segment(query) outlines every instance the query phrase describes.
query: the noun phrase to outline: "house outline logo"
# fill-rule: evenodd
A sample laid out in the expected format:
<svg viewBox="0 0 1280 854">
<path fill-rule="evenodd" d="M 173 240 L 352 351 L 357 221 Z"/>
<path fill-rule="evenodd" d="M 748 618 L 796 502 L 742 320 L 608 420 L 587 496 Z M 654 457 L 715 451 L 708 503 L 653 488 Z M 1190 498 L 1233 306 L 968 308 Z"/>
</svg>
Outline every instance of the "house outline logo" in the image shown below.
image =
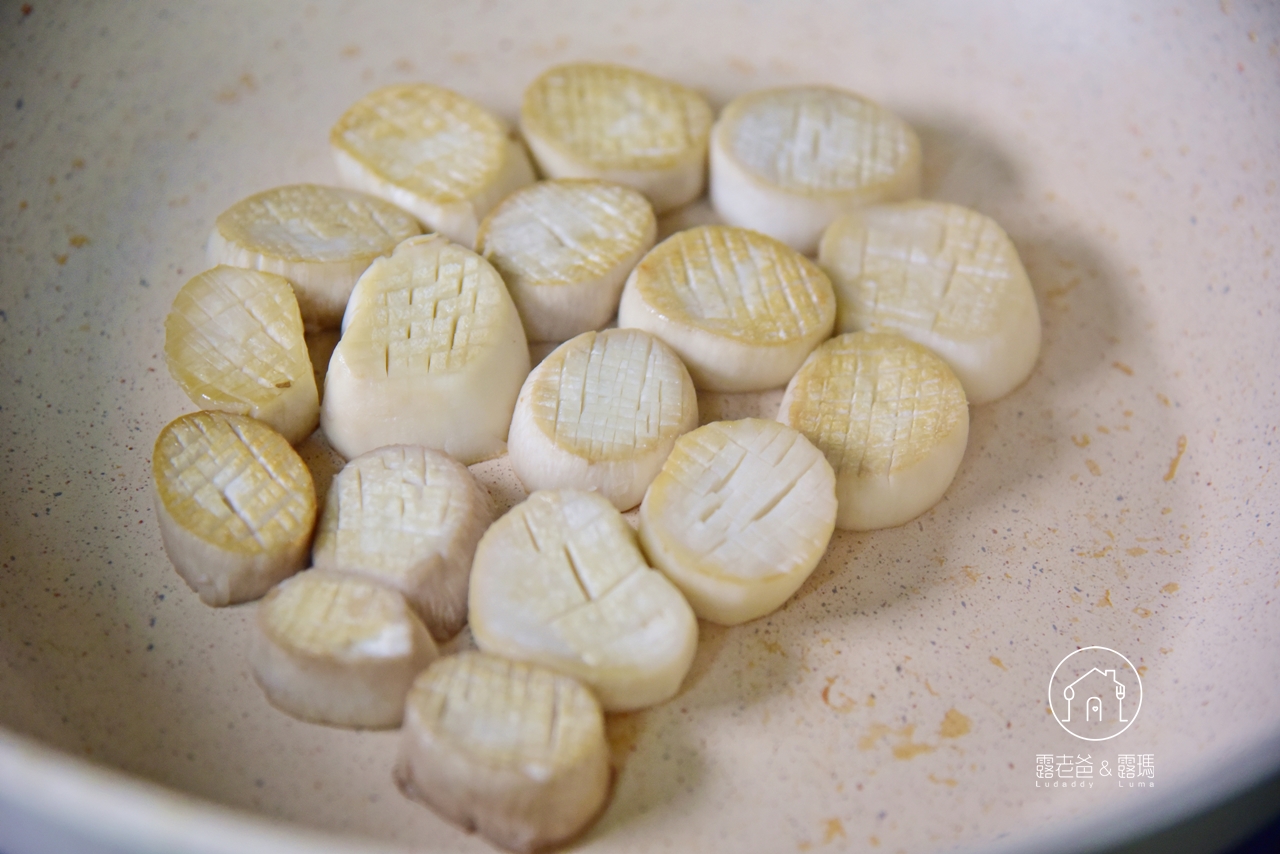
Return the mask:
<svg viewBox="0 0 1280 854">
<path fill-rule="evenodd" d="M 1120 653 L 1107 647 L 1091 646 L 1079 649 L 1067 655 L 1054 670 L 1049 686 L 1050 711 L 1060 726 L 1074 737 L 1089 741 L 1103 741 L 1111 739 L 1128 729 L 1139 713 L 1142 701 L 1141 676 L 1129 660 Z M 1060 684 L 1067 678 L 1072 679 L 1064 685 Z"/>
</svg>

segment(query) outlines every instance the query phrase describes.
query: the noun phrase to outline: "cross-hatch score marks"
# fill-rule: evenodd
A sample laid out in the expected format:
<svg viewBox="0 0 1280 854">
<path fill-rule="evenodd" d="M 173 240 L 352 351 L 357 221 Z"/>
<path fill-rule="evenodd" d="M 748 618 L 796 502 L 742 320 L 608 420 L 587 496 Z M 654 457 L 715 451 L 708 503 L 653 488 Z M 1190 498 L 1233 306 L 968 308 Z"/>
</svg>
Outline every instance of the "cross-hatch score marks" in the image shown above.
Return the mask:
<svg viewBox="0 0 1280 854">
<path fill-rule="evenodd" d="M 1008 299 L 1006 292 L 1016 285 L 1013 268 L 1020 267 L 1012 242 L 991 219 L 956 205 L 920 205 L 899 210 L 882 208 L 867 212 L 863 218 L 864 227 L 848 238 L 860 242 L 860 273 L 847 301 L 842 302 L 842 328 L 919 328 L 954 337 L 986 337 L 1000 330 L 1001 307 Z"/>
<path fill-rule="evenodd" d="M 967 403 L 961 385 L 943 362 L 923 348 L 896 336 L 863 334 L 832 339 L 796 377 L 796 387 L 791 409 L 791 423 L 820 447 L 836 470 L 850 470 L 869 475 L 885 475 L 921 460 L 935 447 L 940 438 L 949 435 L 967 413 Z"/>
<path fill-rule="evenodd" d="M 760 94 L 749 109 L 740 114 L 732 128 L 732 153 L 751 171 L 784 189 L 805 193 L 845 191 L 892 180 L 912 153 L 909 128 L 882 107 L 847 94 L 821 89 Z"/>
<path fill-rule="evenodd" d="M 362 99 L 340 118 L 331 133 L 331 142 L 380 177 L 439 204 L 466 201 L 489 184 L 502 168 L 508 137 L 500 122 L 475 104 L 450 91 L 425 84 L 389 86 Z"/>
<path fill-rule="evenodd" d="M 355 257 L 376 256 L 389 251 L 402 240 L 419 233 L 421 229 L 411 216 L 388 202 L 355 191 L 310 184 L 278 187 L 243 200 L 220 215 L 215 226 L 224 238 L 236 245 L 269 257 L 304 262 L 343 262 Z"/>
<path fill-rule="evenodd" d="M 354 313 L 348 335 L 365 337 L 371 349 L 385 351 L 385 373 L 389 378 L 459 370 L 487 343 L 501 305 L 500 285 L 491 270 L 482 270 L 480 258 L 447 246 L 441 246 L 434 265 L 393 258 L 378 269 L 376 282 L 361 281 L 371 293 L 360 294 L 357 286 L 357 299 L 368 300 Z M 413 261 L 424 260 L 416 252 Z"/>
<path fill-rule="evenodd" d="M 296 540 L 300 529 L 312 525 L 315 509 L 314 491 L 309 472 L 284 439 L 264 425 L 247 418 L 202 412 L 178 420 L 165 429 L 157 443 L 156 486 L 171 515 L 197 536 L 225 550 L 240 553 L 271 550 Z"/>
<path fill-rule="evenodd" d="M 336 479 L 328 508 L 318 536 L 331 540 L 336 564 L 377 564 L 384 572 L 404 564 L 404 555 L 429 553 L 445 543 L 466 509 L 461 502 L 453 502 L 456 474 L 431 458 L 418 446 L 401 446 L 358 458 Z"/>
<path fill-rule="evenodd" d="M 644 333 L 619 330 L 603 334 L 585 335 L 549 355 L 547 367 L 540 369 L 532 387 L 530 401 L 537 425 L 559 447 L 578 456 L 597 461 L 633 458 L 678 432 L 686 419 L 683 369 L 676 356 Z"/>
<path fill-rule="evenodd" d="M 266 405 L 310 369 L 295 299 L 287 281 L 273 274 L 220 266 L 198 275 L 180 290 L 166 322 L 166 353 L 171 369 L 185 390 L 194 398 L 224 405 Z"/>
<path fill-rule="evenodd" d="M 638 267 L 633 281 L 647 305 L 664 317 L 750 344 L 779 344 L 798 340 L 830 323 L 835 307 L 827 278 L 815 264 L 776 241 L 750 231 L 722 226 L 708 226 L 690 229 L 672 236 L 650 252 Z"/>
<path fill-rule="evenodd" d="M 522 122 L 599 168 L 639 169 L 663 167 L 705 146 L 713 119 L 708 107 L 695 93 L 671 82 L 639 72 L 615 66 L 584 64 L 550 71 L 535 81 L 527 90 L 522 107 Z"/>
</svg>

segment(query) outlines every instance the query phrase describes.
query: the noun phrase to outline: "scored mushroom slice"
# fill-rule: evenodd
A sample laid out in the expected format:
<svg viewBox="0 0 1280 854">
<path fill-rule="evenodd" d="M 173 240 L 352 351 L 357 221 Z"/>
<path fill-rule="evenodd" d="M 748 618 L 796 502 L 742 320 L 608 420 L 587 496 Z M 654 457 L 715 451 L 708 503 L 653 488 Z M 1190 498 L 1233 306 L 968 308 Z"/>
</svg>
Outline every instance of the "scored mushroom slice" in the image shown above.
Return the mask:
<svg viewBox="0 0 1280 854">
<path fill-rule="evenodd" d="M 165 322 L 165 357 L 170 373 L 192 400 L 202 408 L 248 415 L 269 424 L 295 445 L 311 435 L 319 420 L 319 399 L 296 298 L 288 281 L 276 274 L 219 265 L 194 277 L 180 289 Z"/>
<path fill-rule="evenodd" d="M 366 95 L 344 113 L 331 129 L 330 141 L 340 175 L 346 183 L 385 199 L 414 214 L 427 227 L 469 247 L 473 245 L 478 224 L 487 212 L 508 194 L 536 179 L 524 148 L 501 119 L 473 101 L 447 89 L 424 83 L 390 85 Z"/>
<path fill-rule="evenodd" d="M 705 183 L 705 158 L 714 113 L 704 98 L 692 90 L 663 78 L 618 65 L 598 63 L 571 63 L 550 68 L 532 82 L 524 93 L 520 115 L 520 129 L 544 176 L 597 178 L 631 186 L 645 194 L 659 214 L 685 204 L 701 196 Z"/>
<path fill-rule="evenodd" d="M 896 332 L 924 345 L 946 360 L 963 384 L 969 403 L 979 404 L 998 399 L 1022 383 L 1034 367 L 1040 349 L 1041 329 L 1035 294 L 1011 239 L 993 219 L 970 209 L 942 202 L 919 201 L 869 207 L 836 219 L 823 235 L 818 261 L 832 279 L 838 305 L 837 332 L 872 331 Z"/>
<path fill-rule="evenodd" d="M 812 254 L 825 227 L 839 215 L 866 204 L 904 200 L 918 195 L 921 178 L 920 140 L 910 126 L 888 110 L 856 94 L 831 87 L 808 86 L 763 90 L 740 96 L 725 107 L 714 126 L 710 146 L 710 198 L 724 222 L 765 232 L 802 252 Z"/>
<path fill-rule="evenodd" d="M 817 348 L 787 386 L 777 419 L 801 432 L 823 452 L 835 471 L 838 506 L 837 526 L 844 529 L 867 530 L 900 525 L 923 513 L 939 501 L 956 474 L 968 441 L 969 413 L 963 387 L 946 363 L 926 348 L 896 334 L 859 332 L 839 335 Z"/>
<path fill-rule="evenodd" d="M 837 510 L 834 472 L 822 453 L 799 432 L 778 422 L 752 418 L 707 424 L 681 437 L 647 492 L 639 512 L 639 538 L 647 558 L 678 586 L 699 617 L 732 626 L 768 614 L 784 603 L 808 577 L 823 556 L 834 529 Z"/>
<path fill-rule="evenodd" d="M 273 188 L 241 200 L 218 216 L 207 246 L 209 262 L 266 271 L 285 277 L 293 286 L 303 321 L 308 331 L 338 327 L 355 281 L 375 258 L 389 254 L 399 242 L 423 231 L 413 215 L 382 199 L 358 191 L 311 184 L 297 184 Z"/>
<path fill-rule="evenodd" d="M 619 308 L 618 326 L 644 329 L 664 341 L 682 358 L 699 390 L 726 392 L 760 391 L 785 385 L 812 349 L 831 334 L 836 314 L 835 298 L 827 276 L 816 264 L 778 241 L 751 230 L 710 224 L 680 231 L 660 243 L 640 261 L 625 285 Z"/>
<path fill-rule="evenodd" d="M 354 728 L 386 728 L 398 726 L 403 718 L 405 697 L 415 677 L 437 657 L 437 649 L 427 630 L 400 593 L 366 579 L 312 568 L 289 578 L 269 591 L 259 604 L 250 658 L 253 675 L 270 702 L 280 710 L 305 721 Z"/>
<path fill-rule="evenodd" d="M 651 205 L 640 192 L 620 184 L 587 179 L 562 179 L 538 182 L 514 192 L 489 213 L 481 225 L 476 240 L 476 251 L 492 263 L 502 276 L 519 311 L 529 341 L 563 341 L 579 333 L 602 328 L 613 318 L 624 281 L 641 256 L 654 245 L 657 221 Z"/>
<path fill-rule="evenodd" d="M 332 481 L 318 524 L 312 554 L 315 567 L 362 575 L 400 592 L 409 601 L 436 640 L 443 641 L 453 637 L 466 622 L 466 600 L 471 563 L 478 541 L 493 518 L 488 496 L 467 468 L 444 453 L 419 446 L 399 445 L 380 448 L 351 460 Z"/>
<path fill-rule="evenodd" d="M 321 415 L 321 427 L 332 446 L 347 460 L 387 444 L 416 444 L 442 450 L 467 465 L 502 454 L 516 396 L 530 368 L 528 348 L 518 314 L 499 275 L 485 259 L 437 234 L 404 240 L 389 257 L 376 260 L 357 283 L 348 306 L 341 339 L 334 350 L 327 373 Z"/>
<path fill-rule="evenodd" d="M 634 329 L 613 329 L 579 335 L 554 350 L 528 375 L 517 402 L 509 438 L 509 458 L 515 472 L 528 491 L 559 488 L 595 489 L 621 511 L 637 505 L 679 436 L 698 425 L 697 393 L 684 365 L 671 349 L 650 334 Z"/>
<path fill-rule="evenodd" d="M 472 651 L 441 658 L 417 678 L 407 698 L 395 779 L 407 797 L 426 803 L 445 818 L 511 851 L 525 852 L 562 842 L 576 835 L 600 813 L 609 793 L 609 752 L 600 705 L 588 689 L 573 678 L 544 667 Z"/>
<path fill-rule="evenodd" d="M 222 606 L 258 598 L 278 582 L 304 567 L 317 511 L 312 476 L 299 455 L 279 433 L 249 417 L 217 412 L 196 412 L 179 417 L 165 427 L 155 442 L 152 460 L 154 496 L 164 547 L 179 574 L 207 605 Z"/>
<path fill-rule="evenodd" d="M 573 490 L 537 491 L 494 523 L 481 540 L 472 569 L 468 623 L 480 649 L 497 655 L 543 664 L 574 676 L 591 687 L 607 711 L 635 710 L 662 702 L 676 693 L 692 662 L 697 640 L 697 619 L 676 586 L 644 562 L 633 531 L 621 514 L 601 495 Z"/>
</svg>

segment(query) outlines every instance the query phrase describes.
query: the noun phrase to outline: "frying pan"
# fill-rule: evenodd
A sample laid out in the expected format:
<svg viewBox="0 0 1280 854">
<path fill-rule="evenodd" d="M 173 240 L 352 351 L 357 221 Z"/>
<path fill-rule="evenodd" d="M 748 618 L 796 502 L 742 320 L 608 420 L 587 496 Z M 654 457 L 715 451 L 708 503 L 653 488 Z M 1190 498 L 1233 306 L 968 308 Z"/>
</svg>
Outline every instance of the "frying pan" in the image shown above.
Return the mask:
<svg viewBox="0 0 1280 854">
<path fill-rule="evenodd" d="M 608 810 L 577 844 L 590 851 L 1085 850 L 1131 838 L 1240 791 L 1280 767 L 1280 505 L 1277 295 L 1280 188 L 1280 13 L 1269 3 L 1040 3 L 636 2 L 33 3 L 0 7 L 0 532 L 0 848 L 21 851 L 318 852 L 490 850 L 398 794 L 389 777 L 397 736 L 306 725 L 268 708 L 245 664 L 251 606 L 208 609 L 182 583 L 165 559 L 149 497 L 149 450 L 161 426 L 192 407 L 166 372 L 162 323 L 176 290 L 204 266 L 204 241 L 218 212 L 248 194 L 290 182 L 337 183 L 326 132 L 345 108 L 377 85 L 417 79 L 446 85 L 514 119 L 523 87 L 549 64 L 577 59 L 622 62 L 697 87 L 716 105 L 760 87 L 821 82 L 862 92 L 908 119 L 923 138 L 926 196 L 969 205 L 999 220 L 1017 244 L 1040 302 L 1045 344 L 1032 378 L 1005 399 L 973 409 L 970 444 L 956 480 L 938 507 L 898 529 L 837 536 L 809 582 L 776 614 L 730 630 L 703 624 L 698 655 L 683 691 L 668 704 L 608 722 L 617 780 Z M 1142 704 L 1127 730 L 1107 742 L 1084 742 L 1057 723 L 1048 692 L 1057 665 L 1077 649 L 1098 646 L 1121 653 L 1141 676 Z M 778 393 L 702 397 L 703 420 L 771 411 Z M 476 468 L 500 508 L 520 500 L 520 488 L 501 459 Z M 322 478 L 339 463 L 314 439 L 303 450 Z M 711 216 L 704 204 L 667 219 L 666 230 Z"/>
</svg>

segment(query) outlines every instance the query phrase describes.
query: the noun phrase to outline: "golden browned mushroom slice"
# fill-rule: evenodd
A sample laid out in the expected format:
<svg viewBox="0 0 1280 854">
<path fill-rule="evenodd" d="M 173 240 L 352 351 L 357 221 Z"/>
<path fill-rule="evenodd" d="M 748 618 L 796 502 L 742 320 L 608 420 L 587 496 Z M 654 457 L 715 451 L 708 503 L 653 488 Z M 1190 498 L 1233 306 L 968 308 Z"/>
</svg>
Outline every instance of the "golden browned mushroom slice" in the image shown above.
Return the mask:
<svg viewBox="0 0 1280 854">
<path fill-rule="evenodd" d="M 606 711 L 634 710 L 662 702 L 675 694 L 692 662 L 697 640 L 697 619 L 676 586 L 644 562 L 633 531 L 621 514 L 600 495 L 572 490 L 551 490 L 536 492 L 497 521 L 480 540 L 472 570 L 469 606 L 470 628 L 481 650 L 510 658 L 543 664 L 574 676 L 592 688 Z"/>
<path fill-rule="evenodd" d="M 639 538 L 647 558 L 680 588 L 699 617 L 732 626 L 768 614 L 784 603 L 816 568 L 833 533 L 837 509 L 834 472 L 822 453 L 799 432 L 776 421 L 745 419 L 707 424 L 681 437 L 645 496 L 639 512 Z"/>
<path fill-rule="evenodd" d="M 683 205 L 701 196 L 705 183 L 706 155 L 713 114 L 704 97 L 674 82 L 623 66 L 594 63 L 573 63 L 552 67 L 533 81 L 524 93 L 520 116 L 520 128 L 543 174 L 552 178 L 597 178 L 631 186 L 648 196 L 658 214 Z"/>
<path fill-rule="evenodd" d="M 251 655 L 252 673 L 271 703 L 281 710 L 302 720 L 352 728 L 389 728 L 401 724 L 405 697 L 415 677 L 435 659 L 438 651 L 425 627 L 398 592 L 366 579 L 312 568 L 289 578 L 270 591 L 259 604 Z"/>
<path fill-rule="evenodd" d="M 296 299 L 288 281 L 275 274 L 219 265 L 194 277 L 178 292 L 165 323 L 165 356 L 170 373 L 193 401 L 203 408 L 253 416 L 279 431 L 290 443 L 297 444 L 313 432 L 319 420 L 318 394 Z"/>
<path fill-rule="evenodd" d="M 838 218 L 823 234 L 818 261 L 831 277 L 837 299 L 839 332 L 868 331 L 896 332 L 926 346 L 946 360 L 963 384 L 969 403 L 979 404 L 1000 398 L 1021 384 L 1033 369 L 1040 349 L 1041 329 L 1035 295 L 1014 245 L 1002 228 L 990 218 L 961 206 L 937 202 L 917 201 L 893 205 L 873 206 Z"/>
<path fill-rule="evenodd" d="M 390 257 L 376 260 L 356 284 L 344 319 L 343 334 L 330 359 L 321 411 L 322 430 L 335 449 L 348 460 L 386 444 L 417 444 L 442 450 L 467 465 L 502 454 L 516 398 L 531 365 L 520 318 L 499 275 L 486 260 L 436 234 L 406 239 Z"/>
<path fill-rule="evenodd" d="M 838 506 L 837 526 L 844 529 L 867 530 L 900 525 L 928 510 L 942 497 L 955 475 L 967 445 L 969 414 L 963 387 L 946 363 L 924 347 L 896 334 L 863 332 L 838 335 L 815 350 L 787 387 L 777 419 L 801 432 L 823 452 L 835 471 Z"/>
<path fill-rule="evenodd" d="M 837 305 L 828 278 L 816 264 L 778 241 L 750 230 L 712 224 L 678 232 L 660 243 L 641 260 L 626 283 L 620 303 L 617 325 L 642 329 L 665 341 L 682 358 L 699 390 L 721 392 L 758 391 L 785 385 L 812 349 L 831 334 Z"/>
<path fill-rule="evenodd" d="M 299 455 L 280 434 L 253 418 L 217 412 L 196 412 L 179 417 L 162 430 L 154 446 L 152 465 L 156 508 L 165 549 L 179 574 L 207 605 L 220 606 L 255 599 L 305 565 L 316 515 L 315 491 L 311 475 Z"/>
<path fill-rule="evenodd" d="M 332 481 L 320 518 L 312 552 L 315 567 L 358 574 L 401 592 L 419 614 L 435 639 L 445 641 L 457 633 L 466 622 L 469 572 L 476 545 L 493 518 L 488 496 L 467 468 L 444 453 L 419 446 L 398 445 L 380 448 L 351 460 Z"/>
<path fill-rule="evenodd" d="M 518 397 L 509 438 L 509 454 L 512 467 L 527 490 L 570 488 L 597 491 L 622 511 L 637 505 L 679 436 L 698 425 L 697 393 L 686 369 L 671 349 L 650 334 L 634 329 L 615 329 L 581 334 L 557 348 L 531 372 Z"/>
<path fill-rule="evenodd" d="M 483 221 L 477 236 L 476 251 L 492 263 L 503 277 L 519 311 L 529 341 L 563 341 L 580 333 L 601 328 L 614 316 L 624 281 L 641 256 L 653 246 L 657 220 L 648 201 L 637 191 L 623 185 L 594 180 L 562 179 L 540 182 L 518 190 L 497 206 Z"/>
<path fill-rule="evenodd" d="M 209 262 L 266 271 L 286 277 L 294 287 L 303 321 L 309 331 L 338 327 L 355 281 L 376 257 L 388 255 L 400 241 L 421 233 L 421 226 L 411 214 L 382 199 L 357 191 L 310 184 L 281 186 L 250 196 L 227 209 L 218 217 L 207 247 Z"/>
<path fill-rule="evenodd" d="M 350 185 L 385 199 L 414 214 L 425 226 L 469 247 L 473 245 L 480 220 L 497 202 L 518 188 L 536 179 L 524 148 L 501 119 L 473 101 L 447 89 L 423 83 L 386 86 L 367 95 L 345 112 L 331 130 L 330 141 L 340 175 Z"/>
<path fill-rule="evenodd" d="M 588 689 L 571 677 L 540 666 L 470 651 L 439 659 L 416 680 L 407 698 L 395 779 L 407 796 L 427 804 L 447 819 L 503 848 L 522 853 L 562 842 L 576 835 L 600 813 L 609 792 L 609 758 L 601 707 Z"/>
<path fill-rule="evenodd" d="M 740 96 L 724 108 L 716 123 L 710 145 L 710 197 L 717 212 L 728 223 L 764 232 L 803 252 L 812 254 L 823 230 L 835 217 L 866 204 L 904 200 L 918 195 L 921 176 L 920 142 L 911 127 L 886 109 L 858 95 L 835 88 L 810 86 L 764 90 Z"/>
</svg>

